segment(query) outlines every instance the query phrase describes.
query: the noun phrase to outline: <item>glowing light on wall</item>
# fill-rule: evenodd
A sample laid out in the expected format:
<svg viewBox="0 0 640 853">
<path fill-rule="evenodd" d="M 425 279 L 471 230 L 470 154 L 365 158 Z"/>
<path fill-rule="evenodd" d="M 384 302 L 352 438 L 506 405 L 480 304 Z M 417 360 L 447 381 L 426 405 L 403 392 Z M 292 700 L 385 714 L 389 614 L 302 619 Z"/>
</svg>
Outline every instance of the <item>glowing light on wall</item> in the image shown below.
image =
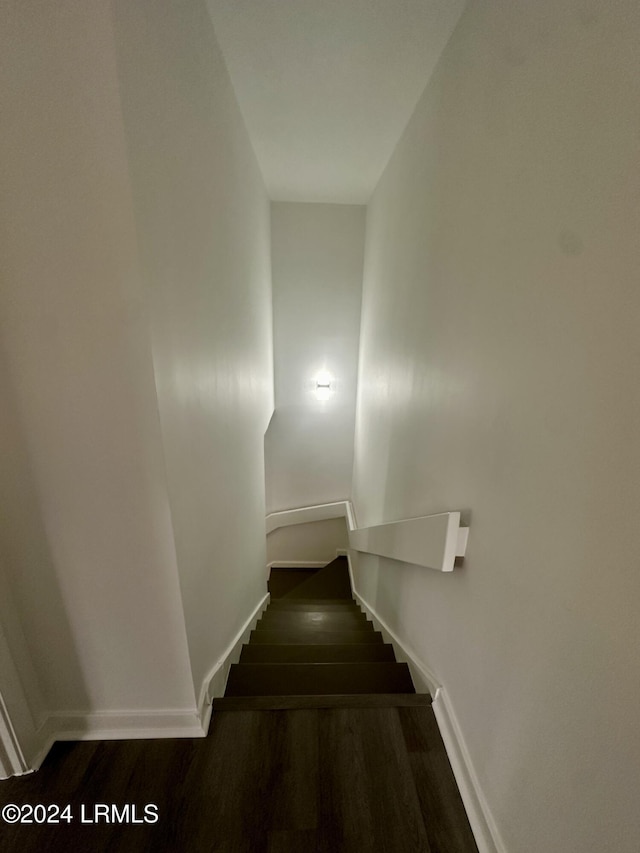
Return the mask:
<svg viewBox="0 0 640 853">
<path fill-rule="evenodd" d="M 333 377 L 329 374 L 323 371 L 314 378 L 314 394 L 317 400 L 322 401 L 328 400 L 334 394 Z"/>
</svg>

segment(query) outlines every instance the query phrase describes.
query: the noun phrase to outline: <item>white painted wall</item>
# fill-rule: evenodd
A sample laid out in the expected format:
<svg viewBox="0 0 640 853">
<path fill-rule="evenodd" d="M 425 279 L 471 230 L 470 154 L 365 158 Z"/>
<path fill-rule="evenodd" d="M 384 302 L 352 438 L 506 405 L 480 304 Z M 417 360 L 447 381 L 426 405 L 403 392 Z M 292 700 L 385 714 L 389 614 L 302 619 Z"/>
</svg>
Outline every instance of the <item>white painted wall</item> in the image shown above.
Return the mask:
<svg viewBox="0 0 640 853">
<path fill-rule="evenodd" d="M 191 709 L 195 706 L 170 519 L 146 313 L 143 304 L 109 7 L 101 2 L 44 4 L 30 1 L 3 7 L 0 48 L 3 59 L 3 131 L 0 137 L 0 182 L 2 278 L 0 288 L 0 324 L 3 400 L 0 494 L 4 579 L 13 599 L 46 712 Z M 5 625 L 9 643 L 17 633 Z"/>
<path fill-rule="evenodd" d="M 3 131 L 0 140 L 3 275 L 0 287 L 0 514 L 0 621 L 12 662 L 18 668 L 32 718 L 68 721 L 80 732 L 98 720 L 102 729 L 118 719 L 129 728 L 165 718 L 137 716 L 143 710 L 195 725 L 196 688 L 266 592 L 263 436 L 273 403 L 268 202 L 203 1 L 171 0 L 150 4 L 61 2 L 48 7 L 28 0 L 3 9 L 0 37 L 3 72 Z"/>
<path fill-rule="evenodd" d="M 139 241 L 152 334 L 155 377 L 171 509 L 195 690 L 266 593 L 264 515 L 264 435 L 273 406 L 269 202 L 203 0 L 161 0 L 152 4 L 116 0 L 113 4 L 120 84 Z"/>
<path fill-rule="evenodd" d="M 461 508 L 472 528 L 464 567 L 447 575 L 360 554 L 355 574 L 358 591 L 445 684 L 483 790 L 509 853 L 597 853 L 636 853 L 640 834 L 636 793 L 640 790 L 638 565 L 640 508 L 638 352 L 640 241 L 640 113 L 640 6 L 630 0 L 471 2 L 376 191 L 368 211 L 354 487 L 356 509 L 360 525 Z"/>
<path fill-rule="evenodd" d="M 267 497 L 267 512 L 343 500 L 350 495 L 353 451 L 358 343 L 361 303 L 365 208 L 360 206 L 286 203 L 274 203 L 272 207 L 272 246 L 275 390 L 276 410 L 265 440 Z M 328 401 L 318 401 L 313 392 L 313 379 L 324 368 L 335 378 L 335 393 Z"/>
<path fill-rule="evenodd" d="M 335 559 L 337 549 L 346 550 L 349 546 L 348 532 L 344 518 L 335 518 L 299 524 L 278 528 L 267 535 L 267 562 L 289 561 L 312 562 L 328 562 Z"/>
<path fill-rule="evenodd" d="M 207 0 L 214 23 L 271 197 L 280 201 L 366 203 L 463 9 L 466 0 L 284 0 Z"/>
</svg>

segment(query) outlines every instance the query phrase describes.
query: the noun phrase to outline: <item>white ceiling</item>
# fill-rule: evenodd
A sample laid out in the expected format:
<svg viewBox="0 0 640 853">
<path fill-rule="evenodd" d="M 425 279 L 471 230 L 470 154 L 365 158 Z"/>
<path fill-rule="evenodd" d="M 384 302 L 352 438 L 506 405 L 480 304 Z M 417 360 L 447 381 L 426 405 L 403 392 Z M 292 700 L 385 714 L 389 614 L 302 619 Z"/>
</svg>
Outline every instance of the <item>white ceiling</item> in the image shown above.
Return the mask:
<svg viewBox="0 0 640 853">
<path fill-rule="evenodd" d="M 217 35 L 270 195 L 274 200 L 358 203 L 367 202 L 463 9 L 465 0 L 207 0 Z"/>
</svg>

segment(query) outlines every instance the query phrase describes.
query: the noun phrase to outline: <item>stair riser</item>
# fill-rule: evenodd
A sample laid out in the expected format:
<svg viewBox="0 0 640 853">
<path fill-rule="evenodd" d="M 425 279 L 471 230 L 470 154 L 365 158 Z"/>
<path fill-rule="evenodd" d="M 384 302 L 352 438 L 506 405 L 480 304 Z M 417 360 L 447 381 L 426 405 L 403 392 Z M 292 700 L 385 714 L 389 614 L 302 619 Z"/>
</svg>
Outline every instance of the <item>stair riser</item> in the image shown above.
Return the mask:
<svg viewBox="0 0 640 853">
<path fill-rule="evenodd" d="M 318 695 L 389 693 L 414 693 L 414 689 L 407 665 L 403 663 L 367 663 L 260 664 L 232 664 L 225 692 L 225 696 Z"/>
<path fill-rule="evenodd" d="M 330 619 L 333 618 L 349 618 L 366 619 L 365 614 L 359 609 L 354 607 L 332 608 L 328 609 L 317 606 L 307 606 L 304 608 L 293 608 L 279 609 L 270 604 L 264 614 L 276 618 L 306 618 L 314 616 Z"/>
<path fill-rule="evenodd" d="M 280 644 L 321 644 L 382 643 L 382 636 L 380 632 L 370 631 L 328 631 L 318 630 L 292 631 L 268 630 L 252 630 L 250 637 L 250 643 Z"/>
<path fill-rule="evenodd" d="M 384 643 L 381 635 L 353 600 L 346 561 L 339 558 L 304 580 L 272 573 L 273 590 L 280 590 L 281 597 L 272 601 L 250 636 L 250 642 L 242 648 L 240 663 L 231 666 L 224 701 L 241 703 L 236 707 L 303 707 L 339 707 L 348 707 L 357 700 L 357 707 L 372 707 L 378 696 L 387 707 L 390 696 L 398 696 L 407 702 L 415 693 L 407 665 L 396 662 L 392 646 Z"/>
<path fill-rule="evenodd" d="M 311 600 L 307 602 L 303 601 L 290 601 L 286 599 L 272 599 L 269 606 L 269 611 L 303 611 L 352 612 L 362 612 L 357 604 L 352 601 L 347 601 L 336 603 L 325 601 L 321 601 Z"/>
<path fill-rule="evenodd" d="M 388 644 L 368 643 L 346 645 L 244 645 L 241 654 L 240 663 L 288 663 L 347 662 L 382 661 L 395 662 L 393 647 Z"/>
<path fill-rule="evenodd" d="M 306 600 L 318 598 L 329 598 L 334 597 L 340 600 L 352 601 L 352 592 L 350 586 L 347 561 L 345 557 L 335 559 L 323 568 L 318 570 L 309 578 L 296 585 L 285 594 L 286 598 L 292 600 Z M 272 580 L 275 580 L 276 573 L 289 570 L 283 570 L 273 569 L 270 578 L 270 585 L 273 586 Z"/>
<path fill-rule="evenodd" d="M 331 614 L 314 612 L 301 614 L 295 613 L 267 613 L 258 621 L 257 629 L 289 630 L 372 630 L 373 626 L 364 615 L 350 614 Z"/>
<path fill-rule="evenodd" d="M 367 694 L 353 695 L 349 694 L 314 696 L 278 696 L 256 697 L 223 697 L 214 699 L 213 704 L 214 713 L 226 711 L 277 710 L 353 708 L 427 707 L 431 705 L 431 697 L 427 694 L 401 694 Z"/>
</svg>

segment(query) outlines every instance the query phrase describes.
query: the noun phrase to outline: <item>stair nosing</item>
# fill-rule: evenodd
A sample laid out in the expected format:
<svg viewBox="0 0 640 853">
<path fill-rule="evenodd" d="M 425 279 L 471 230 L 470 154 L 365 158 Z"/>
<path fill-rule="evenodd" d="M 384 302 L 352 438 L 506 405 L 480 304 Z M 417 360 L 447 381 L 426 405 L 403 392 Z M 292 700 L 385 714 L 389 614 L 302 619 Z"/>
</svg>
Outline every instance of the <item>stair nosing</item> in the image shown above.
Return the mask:
<svg viewBox="0 0 640 853">
<path fill-rule="evenodd" d="M 311 666 L 315 667 L 320 666 L 357 666 L 361 664 L 368 666 L 380 665 L 389 666 L 403 666 L 408 667 L 408 663 L 401 661 L 308 661 L 283 661 L 281 662 L 277 661 L 273 662 L 269 661 L 263 662 L 259 661 L 251 662 L 238 662 L 231 665 L 232 667 L 247 666 Z"/>
<path fill-rule="evenodd" d="M 213 713 L 238 710 L 269 710 L 276 711 L 303 708 L 309 709 L 363 707 L 412 707 L 430 706 L 433 698 L 428 694 L 409 693 L 383 694 L 366 694 L 324 694 L 312 695 L 306 694 L 292 695 L 216 697 L 213 701 Z"/>
<path fill-rule="evenodd" d="M 306 635 L 298 636 L 294 639 L 280 640 L 279 642 L 259 643 L 263 645 L 306 645 L 313 644 L 318 645 L 324 643 L 309 643 L 310 638 L 317 640 L 321 637 L 327 638 L 334 634 L 340 634 L 349 633 L 353 635 L 348 641 L 343 638 L 330 643 L 325 643 L 328 645 L 334 644 L 347 645 L 372 642 L 379 643 L 383 642 L 381 631 L 338 631 L 326 630 L 324 631 L 317 631 L 311 634 L 307 632 Z M 293 631 L 283 630 L 264 629 L 257 631 L 255 630 L 251 632 L 250 644 L 255 642 L 255 634 L 263 637 L 267 634 L 287 634 L 294 633 Z M 272 640 L 277 639 L 272 636 L 266 639 Z M 376 638 L 369 641 L 370 637 Z"/>
</svg>

